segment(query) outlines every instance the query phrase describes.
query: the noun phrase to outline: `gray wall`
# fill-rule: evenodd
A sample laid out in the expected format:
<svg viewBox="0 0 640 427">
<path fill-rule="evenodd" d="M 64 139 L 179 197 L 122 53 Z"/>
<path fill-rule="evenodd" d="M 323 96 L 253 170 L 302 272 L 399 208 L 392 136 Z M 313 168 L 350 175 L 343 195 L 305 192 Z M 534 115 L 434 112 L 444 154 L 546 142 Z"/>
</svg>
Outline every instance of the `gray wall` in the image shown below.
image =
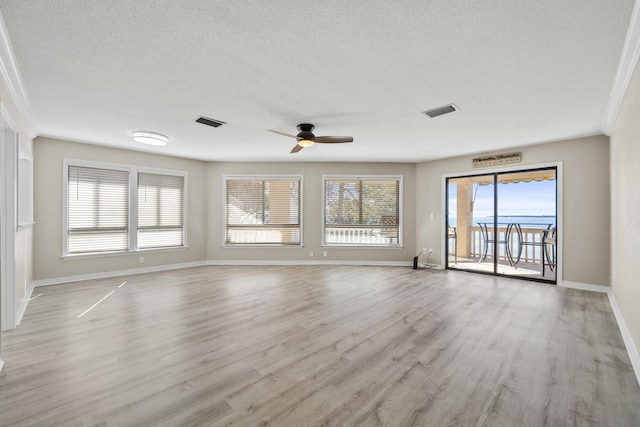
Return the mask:
<svg viewBox="0 0 640 427">
<path fill-rule="evenodd" d="M 38 137 L 34 143 L 34 214 L 36 223 L 34 227 L 34 279 L 39 280 L 146 267 L 202 261 L 206 256 L 206 163 L 199 161 L 71 142 Z M 187 237 L 188 249 L 168 252 L 138 253 L 78 259 L 62 260 L 63 162 L 64 157 L 71 158 L 188 171 Z M 139 255 L 144 255 L 144 264 L 139 263 Z"/>
<path fill-rule="evenodd" d="M 564 182 L 562 190 L 563 198 L 563 245 L 561 254 L 563 261 L 563 280 L 587 284 L 609 286 L 609 226 L 610 222 L 609 205 L 609 144 L 606 135 L 583 138 L 517 148 L 512 151 L 522 151 L 522 162 L 514 166 L 525 168 L 529 165 L 563 161 Z M 425 247 L 437 248 L 432 260 L 437 263 L 443 263 L 440 247 L 444 237 L 442 213 L 443 188 L 442 176 L 446 174 L 491 172 L 491 168 L 472 169 L 472 155 L 418 164 L 417 168 L 416 219 L 417 249 Z M 431 212 L 436 214 L 435 220 L 428 217 Z"/>
<path fill-rule="evenodd" d="M 36 224 L 34 228 L 34 280 L 48 280 L 90 274 L 182 263 L 211 261 L 224 263 L 231 262 L 385 262 L 410 264 L 416 244 L 415 235 L 415 164 L 347 163 L 230 163 L 204 162 L 45 138 L 36 138 L 34 156 L 35 173 L 34 182 Z M 77 259 L 61 259 L 62 245 L 63 161 L 64 157 L 161 168 L 184 170 L 188 171 L 188 250 L 151 253 L 137 253 Z M 404 247 L 399 249 L 379 248 L 321 248 L 322 174 L 403 175 L 403 203 Z M 223 174 L 303 174 L 303 231 L 304 247 L 242 248 L 223 248 Z M 139 264 L 139 255 L 144 255 L 145 263 Z M 313 258 L 308 254 L 313 251 Z"/>
<path fill-rule="evenodd" d="M 207 180 L 208 188 L 208 259 L 214 261 L 297 261 L 304 262 L 327 261 L 346 261 L 402 262 L 409 264 L 414 256 L 415 240 L 415 164 L 389 163 L 297 163 L 292 162 L 278 163 L 243 163 L 223 162 L 225 163 L 209 163 Z M 322 174 L 375 175 L 403 175 L 403 199 L 404 249 L 375 248 L 321 248 L 322 228 Z M 223 174 L 303 174 L 303 248 L 223 248 Z M 327 257 L 323 257 L 323 251 L 327 251 Z M 313 257 L 308 256 L 313 250 Z"/>
<path fill-rule="evenodd" d="M 637 355 L 640 348 L 640 281 L 638 273 L 638 257 L 640 253 L 640 70 L 637 66 L 622 103 L 611 137 L 611 215 L 612 219 L 611 236 L 612 289 L 635 345 Z"/>
<path fill-rule="evenodd" d="M 35 178 L 34 279 L 38 280 L 143 267 L 210 260 L 216 262 L 279 262 L 352 261 L 408 263 L 422 247 L 435 248 L 431 262 L 442 263 L 440 250 L 444 235 L 442 224 L 442 174 L 471 172 L 471 156 L 416 164 L 380 163 L 265 163 L 203 162 L 38 137 L 35 144 Z M 185 170 L 189 171 L 188 250 L 184 251 L 145 254 L 145 265 L 138 264 L 138 254 L 71 260 L 61 260 L 62 216 L 62 162 L 64 157 Z M 521 148 L 523 160 L 519 166 L 562 161 L 564 176 L 563 256 L 564 281 L 609 286 L 609 146 L 607 136 L 597 136 Z M 404 188 L 403 224 L 404 249 L 374 248 L 321 248 L 322 174 L 383 174 L 402 175 Z M 223 248 L 223 174 L 243 174 L 300 174 L 304 175 L 303 196 L 304 248 Z M 435 220 L 428 217 L 431 212 L 436 214 Z"/>
</svg>

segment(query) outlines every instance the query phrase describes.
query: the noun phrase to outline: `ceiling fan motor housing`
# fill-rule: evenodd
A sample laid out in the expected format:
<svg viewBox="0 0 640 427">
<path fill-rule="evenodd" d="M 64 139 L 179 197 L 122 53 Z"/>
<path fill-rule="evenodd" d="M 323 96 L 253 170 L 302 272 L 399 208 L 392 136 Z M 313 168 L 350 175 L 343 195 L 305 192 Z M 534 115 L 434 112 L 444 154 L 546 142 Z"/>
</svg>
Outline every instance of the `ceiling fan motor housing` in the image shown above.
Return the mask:
<svg viewBox="0 0 640 427">
<path fill-rule="evenodd" d="M 302 123 L 304 124 L 299 124 L 297 127 L 300 131 L 297 135 L 298 140 L 309 140 L 313 141 L 315 139 L 315 135 L 312 132 L 314 128 L 314 125 L 306 123 Z"/>
<path fill-rule="evenodd" d="M 305 131 L 298 133 L 297 136 L 296 136 L 298 140 L 313 140 L 315 139 L 315 135 L 313 133 L 309 132 L 303 132 Z"/>
<path fill-rule="evenodd" d="M 306 123 L 302 123 L 297 126 L 298 130 L 302 132 L 312 132 L 315 127 L 313 124 Z"/>
</svg>

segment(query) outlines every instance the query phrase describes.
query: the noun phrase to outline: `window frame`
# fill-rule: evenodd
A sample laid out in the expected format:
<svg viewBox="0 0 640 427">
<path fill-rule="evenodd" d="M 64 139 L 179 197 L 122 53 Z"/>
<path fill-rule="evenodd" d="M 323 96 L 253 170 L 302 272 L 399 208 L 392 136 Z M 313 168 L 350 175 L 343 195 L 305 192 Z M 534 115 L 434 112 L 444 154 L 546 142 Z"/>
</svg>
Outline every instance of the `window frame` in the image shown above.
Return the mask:
<svg viewBox="0 0 640 427">
<path fill-rule="evenodd" d="M 322 215 L 321 220 L 322 224 L 321 235 L 321 247 L 334 249 L 340 248 L 397 249 L 404 248 L 403 241 L 403 204 L 404 206 L 403 197 L 404 190 L 403 179 L 403 175 L 326 175 L 322 174 Z M 346 243 L 335 244 L 337 243 L 327 243 L 326 238 L 326 181 L 337 181 L 335 180 L 356 181 L 378 181 L 385 180 L 398 182 L 398 193 L 397 197 L 398 203 L 398 243 L 382 244 Z"/>
<path fill-rule="evenodd" d="M 302 174 L 223 174 L 222 185 L 222 211 L 221 220 L 222 224 L 221 231 L 221 246 L 224 248 L 283 248 L 298 249 L 304 247 L 304 234 L 303 217 L 304 207 L 303 186 L 304 182 Z M 264 181 L 273 180 L 299 180 L 299 198 L 298 202 L 299 208 L 299 216 L 300 242 L 296 244 L 266 243 L 227 243 L 227 180 L 260 180 Z"/>
<path fill-rule="evenodd" d="M 188 226 L 187 222 L 188 216 L 188 172 L 186 171 L 133 165 L 71 158 L 63 158 L 63 176 L 62 233 L 62 259 L 72 259 L 119 256 L 140 253 L 179 251 L 188 249 Z M 68 254 L 68 226 L 69 214 L 68 209 L 69 195 L 68 178 L 69 166 L 105 169 L 110 170 L 127 171 L 129 175 L 128 244 L 127 249 L 123 251 L 111 252 L 92 252 L 77 254 Z M 138 173 L 144 173 L 177 176 L 181 176 L 184 180 L 183 197 L 183 229 L 184 237 L 182 246 L 142 249 L 138 248 L 137 236 L 138 228 Z"/>
</svg>

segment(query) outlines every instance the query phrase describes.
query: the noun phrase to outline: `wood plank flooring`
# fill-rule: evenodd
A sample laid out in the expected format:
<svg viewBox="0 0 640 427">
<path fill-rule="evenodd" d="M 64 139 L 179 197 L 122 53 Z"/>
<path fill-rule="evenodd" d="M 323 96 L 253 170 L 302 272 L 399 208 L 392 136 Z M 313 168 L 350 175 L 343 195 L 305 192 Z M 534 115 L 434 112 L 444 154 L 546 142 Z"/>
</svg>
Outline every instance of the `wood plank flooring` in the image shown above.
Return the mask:
<svg viewBox="0 0 640 427">
<path fill-rule="evenodd" d="M 459 272 L 389 267 L 317 266 L 225 267 L 213 266 L 37 288 L 19 329 L 3 334 L 3 357 L 7 364 L 0 375 L 0 426 L 560 426 L 640 426 L 640 390 L 606 295 L 546 285 Z"/>
</svg>

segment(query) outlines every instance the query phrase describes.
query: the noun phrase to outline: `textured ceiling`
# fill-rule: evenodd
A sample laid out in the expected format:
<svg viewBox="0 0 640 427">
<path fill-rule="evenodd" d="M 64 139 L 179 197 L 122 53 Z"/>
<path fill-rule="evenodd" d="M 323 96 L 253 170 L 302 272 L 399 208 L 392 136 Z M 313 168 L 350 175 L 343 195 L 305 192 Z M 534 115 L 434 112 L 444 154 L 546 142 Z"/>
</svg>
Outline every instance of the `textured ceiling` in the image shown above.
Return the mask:
<svg viewBox="0 0 640 427">
<path fill-rule="evenodd" d="M 422 161 L 465 154 L 501 150 L 529 144 L 600 133 L 633 6 L 633 0 L 549 0 L 531 1 L 491 0 L 373 1 L 369 0 L 333 1 L 274 0 L 270 1 L 67 0 L 47 1 L 0 0 L 0 6 L 29 102 L 37 133 L 44 136 L 208 160 L 235 161 Z M 295 134 L 298 122 L 314 122 L 317 135 L 351 135 L 355 140 L 354 144 L 317 145 L 294 155 L 288 153 L 296 141 L 268 132 L 267 128 Z M 157 131 L 171 137 L 167 147 L 151 148 L 131 142 L 130 132 L 143 129 Z M 420 112 L 454 102 L 462 111 L 432 119 Z M 228 122 L 217 130 L 194 122 L 201 115 Z"/>
</svg>

